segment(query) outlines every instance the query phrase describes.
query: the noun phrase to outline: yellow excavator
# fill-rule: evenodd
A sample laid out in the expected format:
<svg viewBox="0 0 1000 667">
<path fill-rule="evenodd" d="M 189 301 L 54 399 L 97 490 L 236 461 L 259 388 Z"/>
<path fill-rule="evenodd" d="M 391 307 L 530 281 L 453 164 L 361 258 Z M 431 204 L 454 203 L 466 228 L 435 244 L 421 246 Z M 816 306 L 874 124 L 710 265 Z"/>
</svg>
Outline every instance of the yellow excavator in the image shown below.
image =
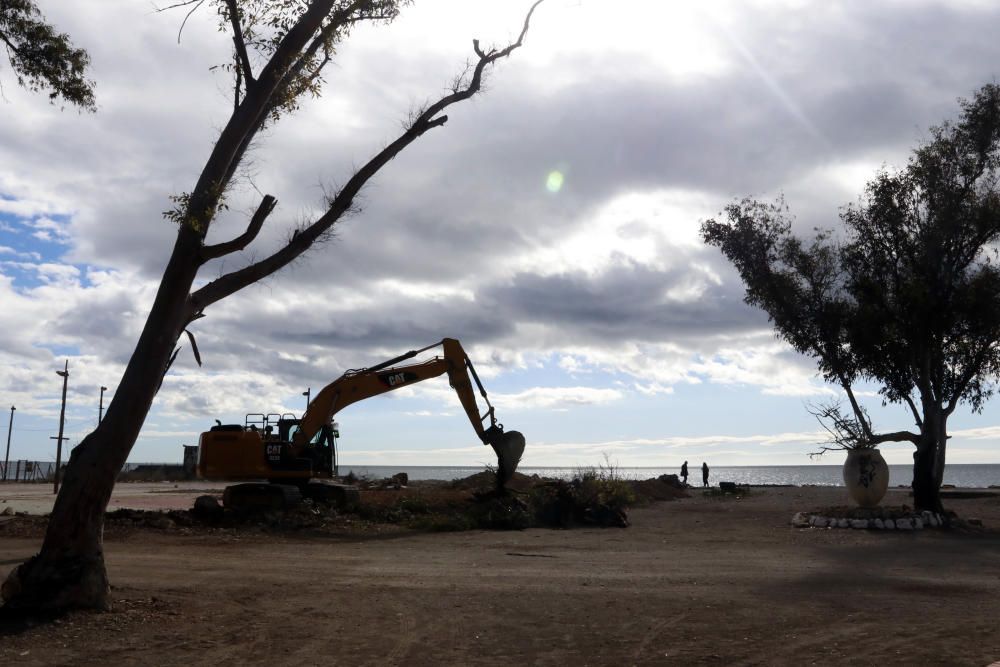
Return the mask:
<svg viewBox="0 0 1000 667">
<path fill-rule="evenodd" d="M 228 487 L 224 496 L 225 505 L 235 507 L 283 507 L 293 504 L 305 492 L 335 488 L 315 481 L 333 479 L 337 474 L 335 414 L 353 403 L 447 373 L 450 385 L 455 391 L 477 435 L 483 443 L 492 447 L 497 457 L 497 485 L 500 492 L 514 473 L 523 453 L 525 442 L 523 435 L 516 431 L 506 431 L 496 418 L 486 392 L 471 361 L 457 339 L 445 338 L 440 342 L 412 351 L 371 367 L 349 370 L 321 390 L 309 404 L 301 420 L 290 414 L 248 414 L 244 424 L 225 425 L 220 423 L 200 435 L 197 470 L 199 477 L 211 480 L 267 480 L 268 484 L 248 483 Z M 420 363 L 397 365 L 439 345 L 442 354 Z M 472 386 L 473 379 L 486 406 L 482 415 Z"/>
</svg>

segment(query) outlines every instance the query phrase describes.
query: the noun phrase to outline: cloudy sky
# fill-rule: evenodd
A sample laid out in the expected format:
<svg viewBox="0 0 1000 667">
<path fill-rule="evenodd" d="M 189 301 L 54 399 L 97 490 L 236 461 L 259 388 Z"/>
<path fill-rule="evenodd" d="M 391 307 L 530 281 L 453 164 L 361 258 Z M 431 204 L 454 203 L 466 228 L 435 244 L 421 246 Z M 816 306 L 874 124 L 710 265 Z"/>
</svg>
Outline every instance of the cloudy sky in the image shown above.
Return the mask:
<svg viewBox="0 0 1000 667">
<path fill-rule="evenodd" d="M 481 373 L 502 422 L 528 438 L 523 465 L 585 466 L 610 460 L 621 465 L 677 466 L 685 459 L 719 465 L 806 464 L 821 435 L 806 406 L 837 395 L 814 375 L 814 365 L 774 338 L 763 315 L 742 304 L 742 285 L 717 251 L 698 242 L 698 225 L 736 197 L 785 195 L 803 232 L 837 225 L 838 207 L 854 200 L 880 165 L 899 166 L 930 126 L 956 114 L 956 99 L 998 78 L 1000 6 L 990 2 L 780 1 L 549 0 L 539 9 L 524 47 L 492 73 L 485 95 L 450 111 L 448 124 L 429 133 L 386 167 L 364 192 L 361 210 L 339 226 L 336 237 L 288 270 L 214 307 L 193 326 L 205 365 L 199 369 L 186 345 L 165 381 L 130 461 L 175 461 L 215 419 L 241 423 L 246 412 L 303 411 L 305 389 L 315 391 L 345 372 L 451 336 L 461 340 Z M 91 53 L 99 109 L 95 115 L 60 109 L 18 88 L 4 59 L 0 70 L 0 406 L 16 405 L 10 458 L 54 460 L 63 362 L 70 362 L 67 432 L 72 446 L 96 424 L 101 384 L 109 400 L 138 336 L 176 231 L 162 216 L 173 195 L 190 189 L 231 107 L 228 79 L 210 67 L 226 61 L 230 42 L 207 7 L 191 16 L 178 43 L 182 12 L 156 13 L 150 1 L 106 0 L 73 3 L 39 0 L 48 18 Z M 280 200 L 269 226 L 245 253 L 204 269 L 203 281 L 264 256 L 321 207 L 323 195 L 396 135 L 409 111 L 442 93 L 471 55 L 471 38 L 502 44 L 517 34 L 528 0 L 418 0 L 392 25 L 359 29 L 328 68 L 325 94 L 261 135 L 210 242 L 238 234 L 263 191 Z M 476 465 L 490 461 L 443 378 L 354 405 L 340 414 L 342 461 L 355 464 Z M 950 462 L 1000 462 L 1000 407 L 995 403 L 978 416 L 961 409 L 953 418 Z M 876 427 L 910 428 L 907 412 L 869 397 Z M 911 462 L 910 444 L 884 447 L 889 462 Z"/>
</svg>

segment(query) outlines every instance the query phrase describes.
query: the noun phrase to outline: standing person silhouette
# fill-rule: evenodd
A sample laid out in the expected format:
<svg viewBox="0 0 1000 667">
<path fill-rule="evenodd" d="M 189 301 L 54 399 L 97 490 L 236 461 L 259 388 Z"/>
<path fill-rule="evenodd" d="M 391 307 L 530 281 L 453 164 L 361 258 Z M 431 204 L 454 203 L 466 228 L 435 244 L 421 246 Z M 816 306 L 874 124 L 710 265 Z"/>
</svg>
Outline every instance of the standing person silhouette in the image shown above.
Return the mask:
<svg viewBox="0 0 1000 667">
<path fill-rule="evenodd" d="M 686 460 L 681 467 L 680 475 L 685 486 L 687 485 L 688 471 L 688 463 Z"/>
<path fill-rule="evenodd" d="M 705 461 L 702 465 L 703 486 L 708 488 L 709 484 L 709 467 Z"/>
</svg>

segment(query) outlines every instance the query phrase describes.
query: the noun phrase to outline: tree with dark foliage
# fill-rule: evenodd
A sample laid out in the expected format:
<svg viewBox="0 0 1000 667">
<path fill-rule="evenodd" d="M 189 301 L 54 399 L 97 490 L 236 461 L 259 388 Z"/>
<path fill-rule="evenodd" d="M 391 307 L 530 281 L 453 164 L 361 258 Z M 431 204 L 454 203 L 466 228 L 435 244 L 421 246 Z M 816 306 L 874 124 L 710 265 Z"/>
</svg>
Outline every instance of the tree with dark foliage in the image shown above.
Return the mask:
<svg viewBox="0 0 1000 667">
<path fill-rule="evenodd" d="M 444 95 L 413 114 L 400 135 L 364 163 L 325 203 L 325 213 L 291 231 L 288 242 L 263 258 L 193 289 L 196 277 L 208 261 L 227 256 L 250 245 L 276 207 L 276 198 L 265 194 L 243 233 L 222 243 L 208 244 L 205 239 L 249 147 L 261 131 L 295 110 L 302 95 L 319 95 L 325 69 L 338 45 L 357 24 L 391 22 L 408 0 L 184 0 L 173 5 L 193 12 L 207 3 L 217 10 L 220 26 L 232 42 L 233 108 L 192 190 L 174 197 L 177 207 L 166 215 L 177 225 L 176 240 L 142 333 L 101 423 L 73 449 L 62 486 L 54 506 L 40 553 L 13 570 L 3 585 L 4 610 L 56 610 L 77 607 L 106 608 L 110 597 L 102 543 L 103 517 L 116 479 L 134 444 L 162 380 L 176 356 L 178 342 L 186 333 L 200 364 L 200 358 L 188 327 L 214 304 L 280 270 L 329 235 L 334 225 L 347 213 L 364 185 L 386 164 L 425 133 L 448 122 L 444 111 L 452 105 L 469 99 L 480 91 L 487 69 L 522 45 L 533 11 L 542 0 L 531 5 L 517 40 L 501 48 L 488 48 L 473 40 L 475 59 Z"/>
<path fill-rule="evenodd" d="M 0 43 L 5 47 L 9 63 L 16 76 L 18 84 L 34 92 L 48 88 L 50 100 L 54 103 L 59 99 L 90 111 L 96 110 L 92 82 L 87 80 L 85 74 L 90 62 L 87 52 L 82 49 L 74 48 L 68 35 L 59 33 L 47 23 L 33 0 L 0 0 Z"/>
<path fill-rule="evenodd" d="M 719 248 L 737 269 L 746 286 L 745 302 L 766 311 L 778 334 L 799 352 L 814 357 L 824 380 L 841 386 L 849 400 L 860 444 L 873 445 L 889 441 L 910 442 L 915 446 L 913 484 L 916 507 L 941 512 L 940 490 L 946 457 L 947 421 L 960 403 L 979 413 L 994 391 L 994 381 L 1000 371 L 1000 274 L 997 251 L 1000 240 L 1000 87 L 992 83 L 978 90 L 971 100 L 961 100 L 960 119 L 932 128 L 929 140 L 915 150 L 905 168 L 895 172 L 883 170 L 869 183 L 860 201 L 842 211 L 843 238 L 826 231 L 807 243 L 792 235 L 789 213 L 783 203 L 767 204 L 748 199 L 726 207 L 726 222 L 707 220 L 701 230 L 704 242 Z M 877 434 L 851 388 L 859 380 L 876 383 L 885 402 L 908 406 L 916 429 Z"/>
</svg>

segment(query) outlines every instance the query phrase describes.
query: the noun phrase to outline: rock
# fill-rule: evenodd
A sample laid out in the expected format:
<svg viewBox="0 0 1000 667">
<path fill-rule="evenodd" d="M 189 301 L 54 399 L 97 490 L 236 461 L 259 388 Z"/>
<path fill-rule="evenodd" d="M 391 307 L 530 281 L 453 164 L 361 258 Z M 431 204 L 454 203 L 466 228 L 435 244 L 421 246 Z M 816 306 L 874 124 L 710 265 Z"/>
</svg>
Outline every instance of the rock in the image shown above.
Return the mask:
<svg viewBox="0 0 1000 667">
<path fill-rule="evenodd" d="M 222 516 L 224 511 L 217 498 L 210 495 L 203 495 L 196 498 L 192 510 L 192 514 L 205 519 L 216 519 Z"/>
<path fill-rule="evenodd" d="M 875 518 L 873 524 L 875 528 L 880 529 L 885 529 L 885 522 L 880 518 Z"/>
<path fill-rule="evenodd" d="M 973 526 L 982 527 L 983 525 L 983 521 L 979 518 L 969 518 L 967 521 L 968 524 Z"/>
<path fill-rule="evenodd" d="M 884 521 L 884 525 L 885 529 L 889 530 L 893 530 L 896 528 L 895 521 L 892 519 L 887 519 Z"/>
<path fill-rule="evenodd" d="M 896 520 L 896 528 L 900 530 L 913 530 L 913 525 L 910 519 L 906 518 L 900 518 Z"/>
<path fill-rule="evenodd" d="M 803 512 L 798 512 L 791 518 L 791 523 L 794 527 L 801 528 L 807 527 L 810 525 L 810 521 L 808 515 Z"/>
<path fill-rule="evenodd" d="M 867 529 L 869 526 L 869 521 L 866 519 L 853 519 L 849 522 L 851 528 L 856 529 Z"/>
<path fill-rule="evenodd" d="M 390 483 L 396 485 L 403 487 L 408 486 L 408 474 L 405 472 L 400 472 L 390 477 Z"/>
<path fill-rule="evenodd" d="M 175 525 L 171 519 L 165 516 L 157 516 L 150 519 L 147 523 L 147 525 L 153 528 L 165 530 L 173 528 Z"/>
<path fill-rule="evenodd" d="M 1 512 L 0 511 L 0 516 L 10 516 L 14 515 L 14 511 L 13 508 L 8 506 Z"/>
<path fill-rule="evenodd" d="M 913 519 L 913 526 L 914 530 L 919 530 L 923 529 L 924 525 L 924 523 L 922 519 L 918 517 Z"/>
<path fill-rule="evenodd" d="M 842 518 L 837 521 L 837 527 L 840 528 L 845 528 L 849 527 L 849 520 L 845 518 Z"/>
<path fill-rule="evenodd" d="M 815 515 L 811 517 L 810 523 L 815 527 L 820 528 L 824 528 L 828 526 L 828 521 L 826 517 L 818 516 Z"/>
</svg>

